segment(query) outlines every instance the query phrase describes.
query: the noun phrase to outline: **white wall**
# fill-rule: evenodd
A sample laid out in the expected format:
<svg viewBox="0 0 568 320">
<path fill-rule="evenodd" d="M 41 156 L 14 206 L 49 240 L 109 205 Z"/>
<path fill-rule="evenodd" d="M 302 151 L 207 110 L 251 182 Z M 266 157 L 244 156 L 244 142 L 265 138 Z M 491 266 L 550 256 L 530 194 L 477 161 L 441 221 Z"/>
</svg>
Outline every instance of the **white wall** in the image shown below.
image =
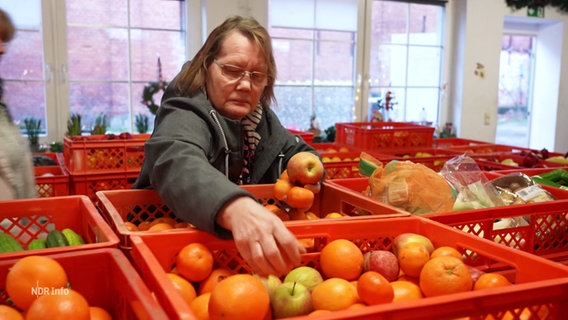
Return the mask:
<svg viewBox="0 0 568 320">
<path fill-rule="evenodd" d="M 442 104 L 441 123 L 451 121 L 457 126 L 459 137 L 487 141 L 495 141 L 498 97 L 499 61 L 504 20 L 505 16 L 526 17 L 526 8 L 515 11 L 506 6 L 505 0 L 450 0 L 447 6 L 448 26 L 446 53 L 446 60 L 450 64 L 446 66 Z M 568 90 L 560 90 L 557 95 L 553 87 L 568 88 L 568 14 L 558 12 L 555 8 L 545 7 L 545 19 L 558 23 L 541 33 L 544 38 L 556 38 L 556 44 L 562 53 L 559 69 L 558 82 L 552 82 L 552 89 L 549 82 L 539 81 L 535 87 L 540 93 L 535 92 L 535 108 L 547 108 L 535 110 L 532 126 L 533 134 L 530 147 L 535 148 L 547 147 L 551 151 L 568 152 L 568 125 L 562 122 L 568 120 Z M 206 11 L 204 20 L 208 33 L 228 16 L 234 14 L 253 16 L 262 24 L 267 26 L 268 16 L 268 0 L 237 0 L 233 1 L 217 0 L 196 0 L 197 4 L 192 4 Z M 484 78 L 474 75 L 478 62 L 484 66 Z M 547 140 L 551 145 L 546 145 Z"/>
<path fill-rule="evenodd" d="M 455 55 L 451 65 L 453 78 L 450 80 L 449 101 L 446 113 L 457 124 L 459 137 L 488 141 L 494 141 L 496 126 L 499 67 L 499 56 L 505 16 L 526 17 L 526 8 L 515 11 L 505 5 L 505 1 L 487 0 L 468 1 L 464 0 L 450 0 L 448 11 L 452 25 L 450 29 L 453 34 L 449 44 Z M 531 124 L 532 134 L 530 144 L 531 148 L 545 148 L 560 152 L 568 152 L 568 127 L 562 121 L 568 118 L 568 90 L 560 90 L 568 86 L 568 68 L 567 64 L 568 42 L 567 38 L 568 14 L 558 12 L 555 8 L 545 7 L 545 15 L 539 33 L 539 45 L 536 50 L 538 60 L 536 65 L 533 119 Z M 485 65 L 485 78 L 481 79 L 474 74 L 477 61 Z M 554 62 L 553 56 L 561 51 L 561 60 Z"/>
</svg>

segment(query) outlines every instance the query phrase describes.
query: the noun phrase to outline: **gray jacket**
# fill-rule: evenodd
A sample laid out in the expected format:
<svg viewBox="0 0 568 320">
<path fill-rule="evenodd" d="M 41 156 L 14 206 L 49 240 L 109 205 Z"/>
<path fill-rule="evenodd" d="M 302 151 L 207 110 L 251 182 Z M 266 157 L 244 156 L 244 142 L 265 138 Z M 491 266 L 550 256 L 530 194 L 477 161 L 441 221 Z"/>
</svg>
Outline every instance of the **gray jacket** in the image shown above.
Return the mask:
<svg viewBox="0 0 568 320">
<path fill-rule="evenodd" d="M 226 118 L 217 113 L 204 94 L 200 93 L 192 97 L 181 96 L 173 89 L 176 85 L 170 84 L 163 97 L 161 105 L 156 115 L 154 131 L 145 145 L 145 159 L 139 176 L 132 188 L 153 188 L 158 192 L 168 207 L 180 218 L 191 223 L 201 229 L 223 238 L 231 237 L 230 232 L 215 223 L 216 214 L 227 201 L 239 196 L 255 197 L 235 183 L 241 173 L 243 160 L 243 130 L 241 122 Z M 265 108 L 262 119 L 256 130 L 262 137 L 253 160 L 251 179 L 252 184 L 274 183 L 286 166 L 290 157 L 300 151 L 316 152 L 312 147 L 283 127 L 272 110 Z"/>
<path fill-rule="evenodd" d="M 32 156 L 27 139 L 23 137 L 18 127 L 13 123 L 11 118 L 5 105 L 0 102 L 0 200 L 31 198 L 37 197 L 33 163 Z"/>
</svg>

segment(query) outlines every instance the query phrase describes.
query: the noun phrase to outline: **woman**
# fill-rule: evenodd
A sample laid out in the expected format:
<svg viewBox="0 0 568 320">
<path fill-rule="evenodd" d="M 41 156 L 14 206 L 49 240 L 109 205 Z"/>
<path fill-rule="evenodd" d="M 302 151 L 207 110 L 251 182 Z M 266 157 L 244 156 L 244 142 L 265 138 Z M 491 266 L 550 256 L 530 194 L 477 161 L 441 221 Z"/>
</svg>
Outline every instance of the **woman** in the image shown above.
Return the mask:
<svg viewBox="0 0 568 320">
<path fill-rule="evenodd" d="M 254 19 L 236 16 L 228 19 L 214 30 L 191 62 L 187 63 L 165 92 L 159 109 L 156 115 L 154 131 L 145 146 L 145 161 L 134 188 L 154 188 L 176 215 L 201 229 L 223 238 L 233 238 L 240 253 L 256 273 L 282 275 L 300 263 L 300 254 L 305 250 L 279 219 L 256 201 L 253 195 L 241 188 L 238 184 L 274 183 L 286 166 L 288 159 L 294 154 L 301 151 L 316 152 L 300 138 L 292 134 L 283 127 L 269 106 L 275 99 L 273 90 L 276 72 L 270 37 L 265 29 Z"/>
<path fill-rule="evenodd" d="M 5 200 L 36 197 L 35 181 L 32 157 L 27 140 L 22 135 L 19 129 L 13 122 L 8 109 L 2 99 L 3 91 L 2 81 L 0 78 L 0 200 Z M 4 54 L 6 48 L 5 44 L 14 38 L 15 28 L 8 14 L 4 11 L 0 9 L 0 57 Z"/>
</svg>

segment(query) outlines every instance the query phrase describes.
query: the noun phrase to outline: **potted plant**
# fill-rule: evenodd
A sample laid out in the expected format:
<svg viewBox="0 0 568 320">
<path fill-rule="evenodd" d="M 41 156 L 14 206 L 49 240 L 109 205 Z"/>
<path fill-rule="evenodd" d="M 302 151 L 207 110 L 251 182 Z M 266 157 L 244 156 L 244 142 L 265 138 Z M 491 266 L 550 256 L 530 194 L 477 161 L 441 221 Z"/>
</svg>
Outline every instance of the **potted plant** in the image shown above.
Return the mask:
<svg viewBox="0 0 568 320">
<path fill-rule="evenodd" d="M 40 152 L 39 139 L 39 135 L 41 132 L 41 119 L 37 119 L 32 117 L 30 118 L 25 118 L 23 121 L 23 129 L 25 130 L 30 146 L 32 152 Z"/>
</svg>

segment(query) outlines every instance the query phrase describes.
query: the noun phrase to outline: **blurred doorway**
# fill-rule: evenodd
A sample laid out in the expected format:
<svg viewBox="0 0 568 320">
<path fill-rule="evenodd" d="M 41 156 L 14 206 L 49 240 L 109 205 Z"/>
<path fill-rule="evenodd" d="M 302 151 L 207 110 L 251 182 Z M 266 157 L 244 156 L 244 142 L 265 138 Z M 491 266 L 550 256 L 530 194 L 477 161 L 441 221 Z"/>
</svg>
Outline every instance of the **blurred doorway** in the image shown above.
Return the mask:
<svg viewBox="0 0 568 320">
<path fill-rule="evenodd" d="M 496 143 L 524 147 L 528 147 L 530 140 L 530 121 L 532 106 L 532 98 L 534 78 L 534 69 L 535 53 L 534 46 L 536 37 L 532 35 L 505 33 L 502 38 L 502 46 L 500 59 L 499 82 L 498 109 L 498 119 L 496 137 Z"/>
</svg>

